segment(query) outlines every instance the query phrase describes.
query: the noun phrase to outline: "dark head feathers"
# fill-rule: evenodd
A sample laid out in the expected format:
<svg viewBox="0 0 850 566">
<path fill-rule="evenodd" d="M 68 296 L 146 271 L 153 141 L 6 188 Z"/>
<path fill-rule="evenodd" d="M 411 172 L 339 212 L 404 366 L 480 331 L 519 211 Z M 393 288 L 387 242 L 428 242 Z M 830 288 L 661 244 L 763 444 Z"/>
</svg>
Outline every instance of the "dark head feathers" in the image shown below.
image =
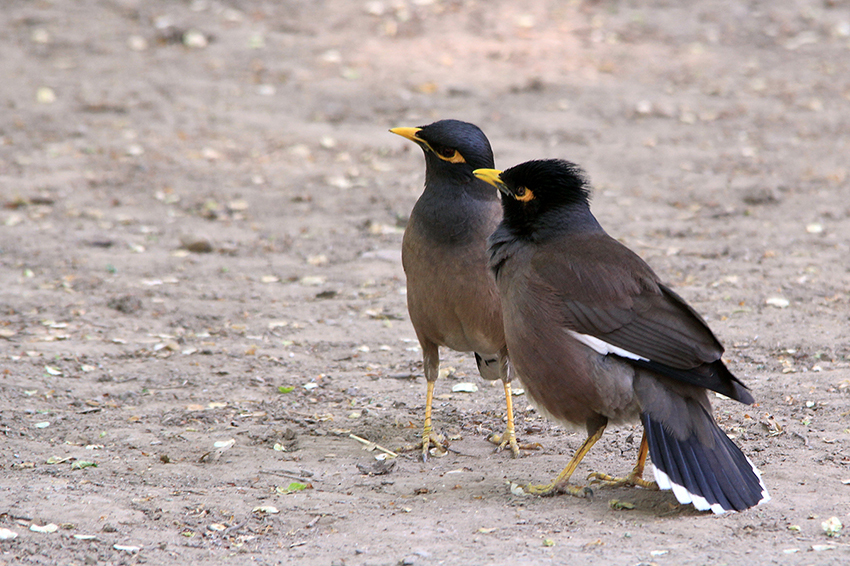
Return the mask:
<svg viewBox="0 0 850 566">
<path fill-rule="evenodd" d="M 442 149 L 453 149 L 458 151 L 468 166 L 470 171 L 480 168 L 492 168 L 494 164 L 494 157 L 489 141 L 480 128 L 473 124 L 457 120 L 449 119 L 438 121 L 422 127 L 417 134 L 418 138 L 426 142 L 432 151 L 438 152 Z"/>
<path fill-rule="evenodd" d="M 522 163 L 504 171 L 500 175 L 501 180 L 506 184 L 517 200 L 523 201 L 527 205 L 535 204 L 540 210 L 547 210 L 558 205 L 581 204 L 588 204 L 590 196 L 590 187 L 588 178 L 582 169 L 577 165 L 569 161 L 554 159 L 547 160 L 535 160 Z M 523 189 L 532 193 L 533 197 L 524 200 L 522 195 Z"/>
<path fill-rule="evenodd" d="M 568 161 L 552 159 L 525 162 L 501 172 L 494 181 L 502 193 L 503 224 L 507 230 L 515 236 L 542 239 L 567 231 L 602 231 L 589 209 L 590 188 L 589 181 L 580 167 Z"/>
</svg>

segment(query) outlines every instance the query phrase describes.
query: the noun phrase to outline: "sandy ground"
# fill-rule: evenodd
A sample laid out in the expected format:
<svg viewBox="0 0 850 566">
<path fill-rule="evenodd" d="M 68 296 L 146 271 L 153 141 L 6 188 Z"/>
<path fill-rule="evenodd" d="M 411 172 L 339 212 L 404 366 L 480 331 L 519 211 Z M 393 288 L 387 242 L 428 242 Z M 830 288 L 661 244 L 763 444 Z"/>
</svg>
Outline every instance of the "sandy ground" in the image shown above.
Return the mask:
<svg viewBox="0 0 850 566">
<path fill-rule="evenodd" d="M 0 564 L 162 564 L 229 563 L 354 565 L 503 564 L 850 564 L 850 535 L 827 537 L 821 524 L 832 517 L 850 525 L 850 177 L 850 6 L 835 0 L 647 2 L 322 1 L 8 0 L 0 17 L 0 525 L 18 537 L 0 541 Z M 389 127 L 421 125 L 447 116 L 472 121 L 488 133 L 501 168 L 536 157 L 562 157 L 583 164 L 595 184 L 594 212 L 610 233 L 637 251 L 705 317 L 727 346 L 726 362 L 753 390 L 757 406 L 715 400 L 716 418 L 763 472 L 774 500 L 750 511 L 715 518 L 678 505 L 670 493 L 598 488 L 592 500 L 512 496 L 508 482 L 546 481 L 561 469 L 583 436 L 547 422 L 516 397 L 520 440 L 543 445 L 515 460 L 486 442 L 487 433 L 503 429 L 503 392 L 478 378 L 471 356 L 445 352 L 443 365 L 453 368 L 438 384 L 434 424 L 452 440 L 449 455 L 422 463 L 413 452 L 382 466 L 350 433 L 391 449 L 417 441 L 425 399 L 420 354 L 407 316 L 399 249 L 405 220 L 422 187 L 423 161 L 419 148 L 386 132 Z M 578 470 L 623 473 L 632 467 L 641 431 L 629 427 L 608 432 Z M 476 393 L 451 392 L 454 384 L 476 383 Z"/>
</svg>

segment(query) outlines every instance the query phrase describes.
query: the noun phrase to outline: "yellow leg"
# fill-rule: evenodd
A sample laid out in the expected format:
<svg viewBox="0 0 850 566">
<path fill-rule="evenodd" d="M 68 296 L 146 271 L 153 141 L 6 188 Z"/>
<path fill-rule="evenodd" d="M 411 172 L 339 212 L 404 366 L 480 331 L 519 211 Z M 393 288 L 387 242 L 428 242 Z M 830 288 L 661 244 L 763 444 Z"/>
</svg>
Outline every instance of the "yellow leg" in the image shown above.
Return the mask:
<svg viewBox="0 0 850 566">
<path fill-rule="evenodd" d="M 658 489 L 656 482 L 642 479 L 648 453 L 648 442 L 644 431 L 639 451 L 637 462 L 632 471 L 625 477 L 613 477 L 604 473 L 594 472 L 588 475 L 588 479 L 593 483 L 597 483 L 611 487 L 636 486 L 656 490 Z"/>
<path fill-rule="evenodd" d="M 570 461 L 560 474 L 549 484 L 541 485 L 528 485 L 522 489 L 528 493 L 538 495 L 554 495 L 560 493 L 565 493 L 579 497 L 585 497 L 592 494 L 592 490 L 585 486 L 571 486 L 567 485 L 571 477 L 578 465 L 596 442 L 600 439 L 605 429 L 604 423 L 591 435 L 586 439 L 576 452 Z"/>
<path fill-rule="evenodd" d="M 439 435 L 434 432 L 432 426 L 432 409 L 435 385 L 432 380 L 427 382 L 425 415 L 422 438 L 421 442 L 397 447 L 395 451 L 402 452 L 410 452 L 416 450 L 421 450 L 422 458 L 426 463 L 430 454 L 430 447 L 433 446 L 440 452 L 433 454 L 437 456 L 444 456 L 447 452 L 447 442 Z"/>
<path fill-rule="evenodd" d="M 435 381 L 427 381 L 426 401 L 424 425 L 422 439 L 422 453 L 423 461 L 427 461 L 430 444 L 430 439 L 432 432 L 432 408 L 435 385 Z"/>
<path fill-rule="evenodd" d="M 495 433 L 488 439 L 493 443 L 498 445 L 500 449 L 504 449 L 508 444 L 510 447 L 513 458 L 518 458 L 520 453 L 520 449 L 517 443 L 515 431 L 512 398 L 512 392 L 510 382 L 503 381 L 505 393 L 507 414 L 507 425 L 505 433 L 501 435 Z"/>
</svg>

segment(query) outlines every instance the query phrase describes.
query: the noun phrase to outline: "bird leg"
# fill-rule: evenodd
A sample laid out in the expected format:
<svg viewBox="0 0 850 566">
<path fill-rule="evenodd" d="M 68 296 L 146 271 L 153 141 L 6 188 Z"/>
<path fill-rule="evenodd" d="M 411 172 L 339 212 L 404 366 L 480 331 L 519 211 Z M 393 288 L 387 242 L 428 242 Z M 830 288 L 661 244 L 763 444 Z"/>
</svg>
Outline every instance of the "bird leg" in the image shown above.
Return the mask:
<svg viewBox="0 0 850 566">
<path fill-rule="evenodd" d="M 441 456 L 447 454 L 447 442 L 432 430 L 432 409 L 435 385 L 439 372 L 439 354 L 437 344 L 420 339 L 420 343 L 423 353 L 423 367 L 427 385 L 426 394 L 425 416 L 423 430 L 422 439 L 419 443 L 402 447 L 399 451 L 406 452 L 421 449 L 423 462 L 427 462 L 429 456 L 432 443 L 439 452 L 434 455 Z"/>
<path fill-rule="evenodd" d="M 642 479 L 648 453 L 648 439 L 644 430 L 640 446 L 637 462 L 632 471 L 626 477 L 613 477 L 607 474 L 597 472 L 593 472 L 588 475 L 588 479 L 594 484 L 598 483 L 604 486 L 611 487 L 621 487 L 625 486 L 640 487 L 653 490 L 659 490 L 658 486 L 656 482 Z"/>
<path fill-rule="evenodd" d="M 520 453 L 520 449 L 517 443 L 515 431 L 512 398 L 512 389 L 509 381 L 503 381 L 506 399 L 507 417 L 507 427 L 504 434 L 494 434 L 490 436 L 488 440 L 493 443 L 498 445 L 500 450 L 504 449 L 509 444 L 513 458 L 518 458 Z"/>
<path fill-rule="evenodd" d="M 588 497 L 592 496 L 592 490 L 586 486 L 572 486 L 567 484 L 578 465 L 596 442 L 601 438 L 606 426 L 606 422 L 602 422 L 594 432 L 590 434 L 576 452 L 568 464 L 562 471 L 550 484 L 538 485 L 529 485 L 522 488 L 526 493 L 544 496 L 564 493 L 579 497 Z"/>
<path fill-rule="evenodd" d="M 445 454 L 444 440 L 432 430 L 432 409 L 435 385 L 435 381 L 427 381 L 425 416 L 421 445 L 423 461 L 428 461 L 430 443 L 433 442 L 438 449 L 442 449 Z"/>
<path fill-rule="evenodd" d="M 426 380 L 426 397 L 425 416 L 421 444 L 420 444 L 423 462 L 427 462 L 430 452 L 431 442 L 439 452 L 435 455 L 443 456 L 446 452 L 446 442 L 432 430 L 432 410 L 435 386 L 439 373 L 439 349 L 436 343 L 420 341 L 423 352 L 423 368 Z"/>
</svg>

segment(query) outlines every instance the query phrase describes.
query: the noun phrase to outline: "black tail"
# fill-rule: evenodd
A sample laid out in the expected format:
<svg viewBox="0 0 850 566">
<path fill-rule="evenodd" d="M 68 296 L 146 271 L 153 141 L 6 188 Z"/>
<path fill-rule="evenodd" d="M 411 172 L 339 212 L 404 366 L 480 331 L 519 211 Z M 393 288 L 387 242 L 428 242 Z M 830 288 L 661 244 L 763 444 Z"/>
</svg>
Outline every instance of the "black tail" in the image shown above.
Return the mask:
<svg viewBox="0 0 850 566">
<path fill-rule="evenodd" d="M 641 413 L 641 419 L 646 432 L 651 460 L 655 468 L 655 479 L 661 489 L 672 489 L 678 501 L 683 504 L 693 503 L 698 510 L 710 510 L 717 514 L 732 510 L 741 511 L 768 501 L 770 497 L 757 469 L 728 436 L 722 431 L 708 412 L 700 406 L 692 406 L 688 412 L 692 419 L 696 419 L 687 438 L 681 439 L 664 425 L 646 413 Z M 708 434 L 697 435 L 696 429 Z"/>
</svg>

